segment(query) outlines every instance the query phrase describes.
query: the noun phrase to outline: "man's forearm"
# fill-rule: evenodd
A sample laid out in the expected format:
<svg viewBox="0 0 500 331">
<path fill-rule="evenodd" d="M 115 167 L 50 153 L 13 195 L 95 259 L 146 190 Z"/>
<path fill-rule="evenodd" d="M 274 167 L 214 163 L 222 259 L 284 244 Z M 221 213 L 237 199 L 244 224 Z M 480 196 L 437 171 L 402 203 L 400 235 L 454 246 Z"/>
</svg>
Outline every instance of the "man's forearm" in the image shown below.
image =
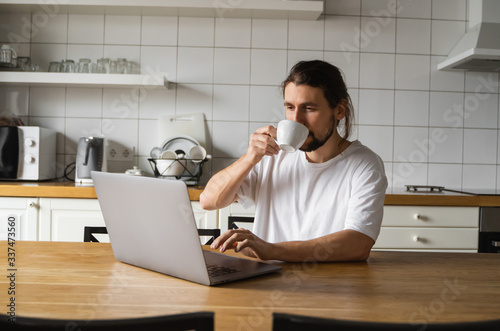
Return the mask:
<svg viewBox="0 0 500 331">
<path fill-rule="evenodd" d="M 359 232 L 352 230 L 345 230 L 307 241 L 292 241 L 273 244 L 273 246 L 270 259 L 291 262 L 307 262 L 311 261 L 322 262 L 345 261 L 365 261 L 369 256 L 370 250 L 374 243 L 373 239 Z"/>
<path fill-rule="evenodd" d="M 200 203 L 202 208 L 208 210 L 212 210 L 226 207 L 234 201 L 237 192 L 242 183 L 254 165 L 246 159 L 244 155 L 230 166 L 219 172 L 210 179 L 200 197 Z"/>
</svg>

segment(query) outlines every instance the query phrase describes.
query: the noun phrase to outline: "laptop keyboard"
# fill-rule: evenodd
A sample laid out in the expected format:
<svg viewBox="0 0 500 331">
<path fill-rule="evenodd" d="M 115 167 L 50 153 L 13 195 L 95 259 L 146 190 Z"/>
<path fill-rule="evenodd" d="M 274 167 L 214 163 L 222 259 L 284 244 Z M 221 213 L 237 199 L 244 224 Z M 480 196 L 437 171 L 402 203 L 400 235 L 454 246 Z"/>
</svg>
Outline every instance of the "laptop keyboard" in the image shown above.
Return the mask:
<svg viewBox="0 0 500 331">
<path fill-rule="evenodd" d="M 226 275 L 234 273 L 240 271 L 235 269 L 211 264 L 207 264 L 207 266 L 208 272 L 210 277 L 214 277 Z"/>
</svg>

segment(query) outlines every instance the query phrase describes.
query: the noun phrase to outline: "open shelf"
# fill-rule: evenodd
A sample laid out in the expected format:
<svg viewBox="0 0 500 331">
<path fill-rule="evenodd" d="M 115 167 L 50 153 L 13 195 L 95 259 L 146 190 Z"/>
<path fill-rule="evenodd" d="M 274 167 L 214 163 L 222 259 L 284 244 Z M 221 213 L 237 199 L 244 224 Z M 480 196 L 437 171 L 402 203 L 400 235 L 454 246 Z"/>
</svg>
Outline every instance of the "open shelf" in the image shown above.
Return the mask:
<svg viewBox="0 0 500 331">
<path fill-rule="evenodd" d="M 101 87 L 114 88 L 141 87 L 149 89 L 155 89 L 168 88 L 168 82 L 164 75 L 135 75 L 113 74 L 90 74 L 68 73 L 27 72 L 10 72 L 0 72 L 0 84 L 39 86 L 59 86 L 82 87 Z"/>
<path fill-rule="evenodd" d="M 174 16 L 233 18 L 263 18 L 270 19 L 275 18 L 282 19 L 315 20 L 323 13 L 324 1 L 270 0 L 143 0 L 139 1 L 135 0 L 68 0 L 61 4 L 54 4 L 50 1 L 44 2 L 29 0 L 4 0 L 0 6 L 0 12 L 27 12 L 85 14 L 135 15 Z"/>
</svg>

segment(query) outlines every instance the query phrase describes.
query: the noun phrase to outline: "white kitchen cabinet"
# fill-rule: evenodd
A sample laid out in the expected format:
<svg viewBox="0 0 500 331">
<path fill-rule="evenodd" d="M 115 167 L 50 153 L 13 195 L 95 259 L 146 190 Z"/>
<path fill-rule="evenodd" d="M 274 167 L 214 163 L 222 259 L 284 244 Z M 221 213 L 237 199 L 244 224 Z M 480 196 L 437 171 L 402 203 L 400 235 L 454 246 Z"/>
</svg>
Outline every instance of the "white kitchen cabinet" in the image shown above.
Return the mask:
<svg viewBox="0 0 500 331">
<path fill-rule="evenodd" d="M 40 198 L 40 240 L 47 241 L 69 241 L 82 242 L 84 235 L 84 226 L 105 226 L 104 221 L 99 204 L 97 199 L 74 199 Z"/>
<path fill-rule="evenodd" d="M 322 0 L 310 1 L 256 0 L 155 0 L 129 1 L 125 2 L 113 0 L 87 0 L 83 1 L 73 0 L 53 3 L 49 1 L 45 2 L 22 0 L 4 0 L 0 6 L 0 12 L 5 13 L 26 12 L 45 16 L 57 13 L 83 14 L 130 15 L 177 16 L 200 17 L 235 18 L 293 19 L 298 20 L 316 20 L 322 14 L 324 5 Z"/>
<path fill-rule="evenodd" d="M 218 211 L 207 211 L 203 209 L 198 201 L 193 201 L 191 202 L 193 209 L 194 217 L 196 221 L 197 227 L 201 229 L 215 229 L 219 228 L 218 219 Z"/>
<path fill-rule="evenodd" d="M 218 216 L 218 210 L 212 211 L 207 211 L 203 209 L 198 201 L 193 201 L 191 202 L 193 209 L 194 216 L 196 224 L 199 229 L 219 229 Z M 211 237 L 207 236 L 200 236 L 200 240 L 202 244 L 207 243 Z"/>
<path fill-rule="evenodd" d="M 479 207 L 447 207 L 425 206 L 384 206 L 384 217 L 380 234 L 374 247 L 375 250 L 437 251 L 444 252 L 477 252 L 478 242 Z M 229 206 L 220 210 L 219 217 L 219 222 L 222 231 L 226 231 L 228 227 L 228 216 L 239 216 L 254 217 L 255 209 L 251 208 L 247 210 L 237 203 L 233 203 Z M 252 230 L 251 224 L 243 223 L 237 226 Z"/>
<path fill-rule="evenodd" d="M 478 234 L 479 207 L 447 207 L 425 206 L 385 206 L 381 232 L 373 249 L 384 250 L 397 250 L 459 252 L 477 252 Z M 27 198 L 1 197 L 0 202 L 0 215 L 1 219 L 0 234 L 0 240 L 5 240 L 7 236 L 6 220 L 10 214 L 16 217 L 16 240 L 79 241 L 83 241 L 84 226 L 104 226 L 104 221 L 97 199 L 41 198 Z M 192 201 L 193 211 L 198 228 L 220 228 L 222 232 L 228 230 L 228 216 L 237 216 L 254 217 L 255 209 L 244 209 L 238 203 L 234 203 L 229 206 L 218 211 L 204 211 L 198 201 Z M 252 230 L 252 224 L 243 223 L 237 225 Z M 203 244 L 208 238 L 199 238 Z M 101 236 L 99 240 L 104 241 Z"/>
<path fill-rule="evenodd" d="M 0 240 L 7 240 L 8 236 L 8 233 L 14 233 L 14 237 L 10 236 L 16 240 L 38 240 L 38 229 L 39 217 L 38 208 L 39 198 L 34 198 L 0 197 Z M 13 227 L 8 225 L 9 216 L 15 218 L 15 226 Z"/>
<path fill-rule="evenodd" d="M 452 207 L 430 206 L 385 206 L 381 232 L 373 249 L 386 250 L 436 251 L 447 252 L 477 252 L 478 242 L 479 207 Z"/>
<path fill-rule="evenodd" d="M 233 216 L 254 217 L 255 213 L 255 206 L 248 209 L 243 208 L 237 201 L 219 211 L 219 222 L 221 231 L 223 232 L 228 230 L 228 217 Z M 247 229 L 252 230 L 253 228 L 253 223 L 235 223 L 238 227 Z"/>
<path fill-rule="evenodd" d="M 101 210 L 97 199 L 72 199 L 40 198 L 40 240 L 53 241 L 70 241 L 83 242 L 84 226 L 105 226 Z M 218 228 L 217 211 L 206 211 L 201 208 L 199 202 L 193 201 L 192 203 L 194 216 L 198 228 Z M 98 240 L 102 242 L 109 242 L 107 235 L 95 235 Z M 206 242 L 209 238 L 201 237 L 200 239 L 202 243 Z"/>
</svg>

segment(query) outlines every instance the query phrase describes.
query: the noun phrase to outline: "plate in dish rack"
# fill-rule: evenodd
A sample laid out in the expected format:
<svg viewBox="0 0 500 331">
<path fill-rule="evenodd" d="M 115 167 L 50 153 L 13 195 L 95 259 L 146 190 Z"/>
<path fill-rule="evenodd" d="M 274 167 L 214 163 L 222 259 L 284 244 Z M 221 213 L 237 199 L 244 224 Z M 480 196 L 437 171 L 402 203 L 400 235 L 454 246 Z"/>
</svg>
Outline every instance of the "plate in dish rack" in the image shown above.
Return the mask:
<svg viewBox="0 0 500 331">
<path fill-rule="evenodd" d="M 179 154 L 184 153 L 185 158 L 190 158 L 189 153 L 191 148 L 195 146 L 200 146 L 200 144 L 193 138 L 189 136 L 185 135 L 178 135 L 167 138 L 161 146 L 162 150 L 172 150 Z"/>
</svg>

